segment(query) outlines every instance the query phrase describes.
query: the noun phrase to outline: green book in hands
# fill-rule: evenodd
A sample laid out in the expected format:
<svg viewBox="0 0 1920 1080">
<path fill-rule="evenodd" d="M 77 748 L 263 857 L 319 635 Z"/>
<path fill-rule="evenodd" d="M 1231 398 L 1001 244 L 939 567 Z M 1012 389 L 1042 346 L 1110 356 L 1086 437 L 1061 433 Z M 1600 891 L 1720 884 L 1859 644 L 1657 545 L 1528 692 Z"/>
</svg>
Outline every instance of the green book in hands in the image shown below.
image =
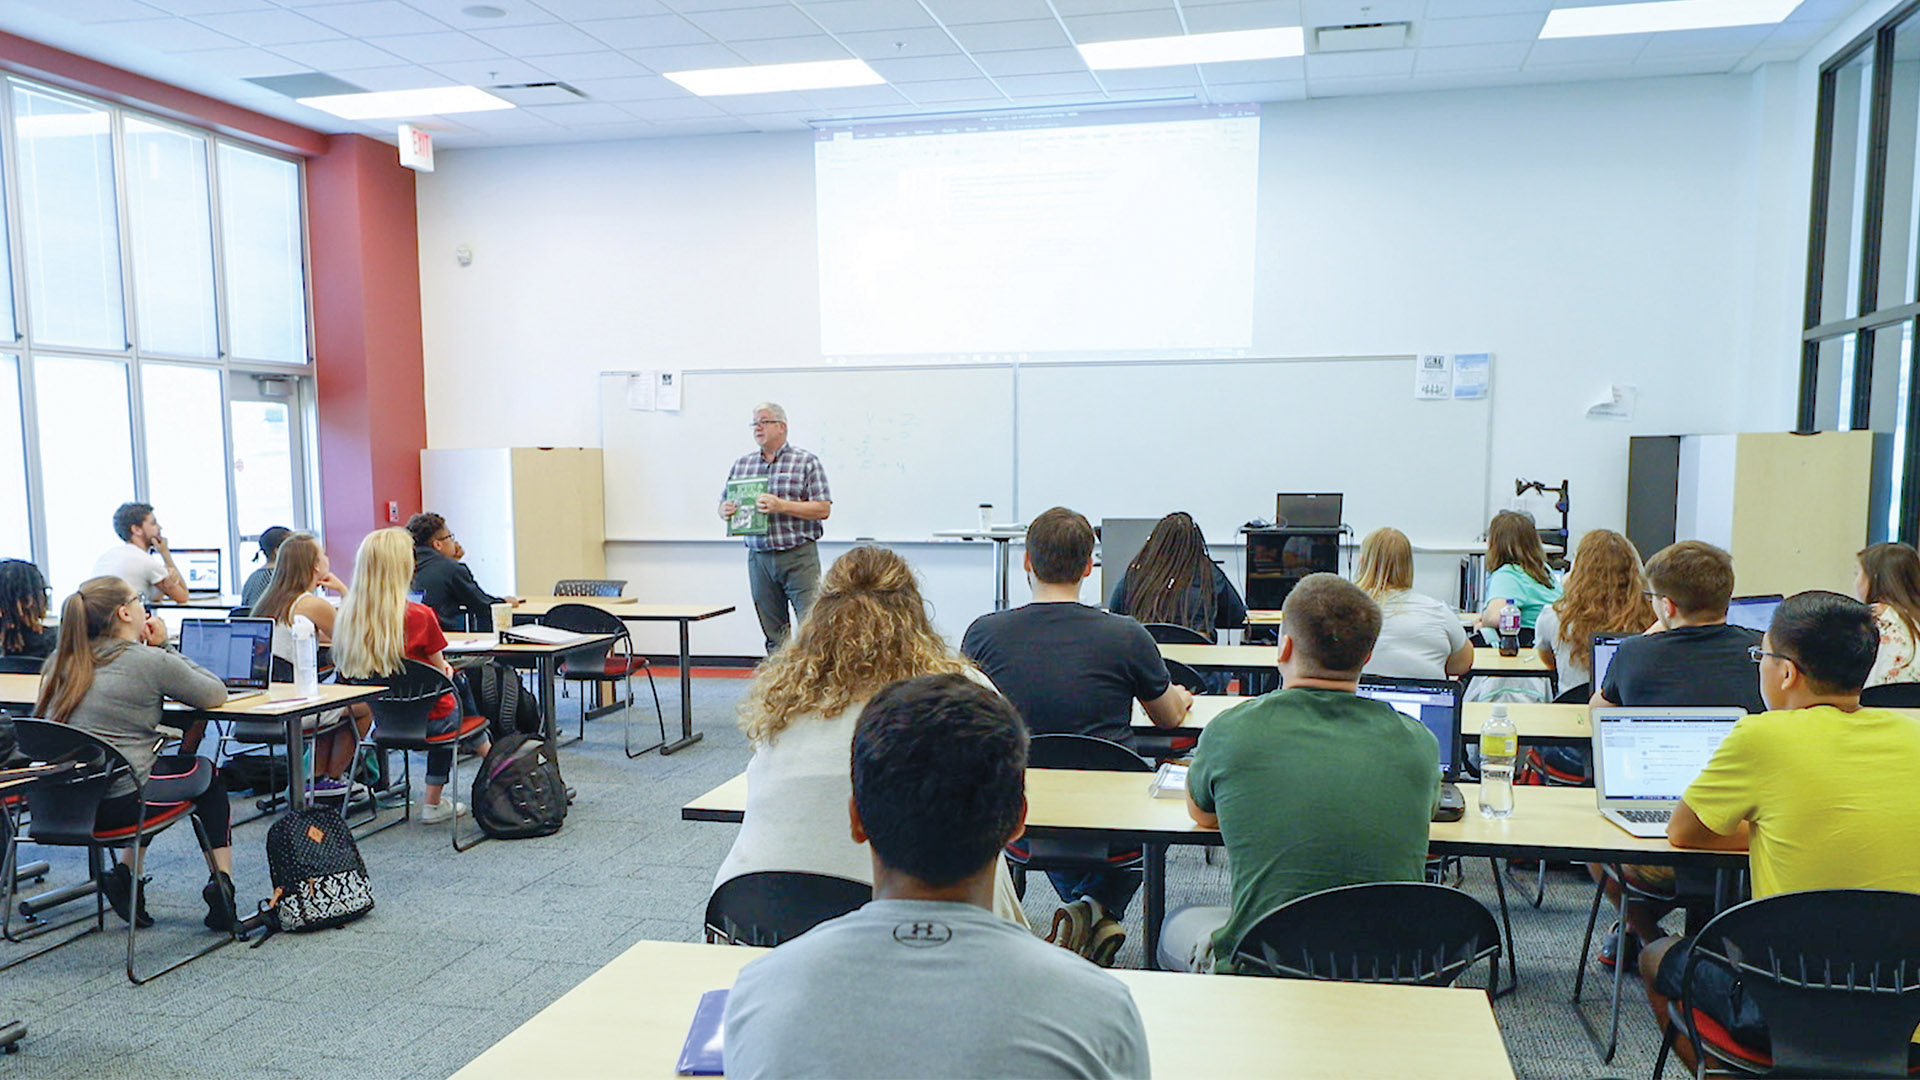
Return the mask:
<svg viewBox="0 0 1920 1080">
<path fill-rule="evenodd" d="M 768 532 L 768 515 L 755 507 L 759 496 L 767 493 L 769 479 L 765 476 L 728 479 L 726 487 L 727 499 L 736 504 L 736 510 L 727 520 L 727 536 L 755 535 L 762 536 Z"/>
</svg>

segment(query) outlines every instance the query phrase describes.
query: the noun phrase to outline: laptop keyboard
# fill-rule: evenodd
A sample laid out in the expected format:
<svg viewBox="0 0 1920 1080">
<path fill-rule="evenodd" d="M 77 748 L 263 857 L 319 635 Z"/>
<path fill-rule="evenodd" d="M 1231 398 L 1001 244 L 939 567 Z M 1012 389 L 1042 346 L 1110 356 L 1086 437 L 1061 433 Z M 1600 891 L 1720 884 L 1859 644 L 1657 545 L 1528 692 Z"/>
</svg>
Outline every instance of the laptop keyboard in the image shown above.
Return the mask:
<svg viewBox="0 0 1920 1080">
<path fill-rule="evenodd" d="M 1626 809 L 1618 811 L 1621 817 L 1630 822 L 1647 824 L 1666 823 L 1671 819 L 1671 810 Z"/>
</svg>

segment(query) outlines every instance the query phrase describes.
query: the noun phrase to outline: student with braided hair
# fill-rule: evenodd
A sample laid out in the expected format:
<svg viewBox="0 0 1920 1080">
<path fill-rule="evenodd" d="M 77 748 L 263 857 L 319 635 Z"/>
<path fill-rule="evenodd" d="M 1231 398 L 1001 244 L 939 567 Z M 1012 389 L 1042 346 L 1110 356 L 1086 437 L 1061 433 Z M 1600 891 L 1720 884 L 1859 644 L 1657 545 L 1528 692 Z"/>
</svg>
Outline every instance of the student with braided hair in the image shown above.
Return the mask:
<svg viewBox="0 0 1920 1080">
<path fill-rule="evenodd" d="M 0 656 L 44 658 L 52 654 L 57 641 L 57 633 L 44 625 L 49 605 L 47 584 L 35 564 L 21 559 L 0 560 Z"/>
<path fill-rule="evenodd" d="M 1228 578 L 1213 561 L 1201 529 L 1187 512 L 1174 512 L 1161 519 L 1111 591 L 1107 608 L 1116 614 L 1131 615 L 1141 623 L 1163 623 L 1184 626 L 1217 641 L 1217 629 L 1245 626 L 1247 611 L 1243 599 Z"/>
</svg>

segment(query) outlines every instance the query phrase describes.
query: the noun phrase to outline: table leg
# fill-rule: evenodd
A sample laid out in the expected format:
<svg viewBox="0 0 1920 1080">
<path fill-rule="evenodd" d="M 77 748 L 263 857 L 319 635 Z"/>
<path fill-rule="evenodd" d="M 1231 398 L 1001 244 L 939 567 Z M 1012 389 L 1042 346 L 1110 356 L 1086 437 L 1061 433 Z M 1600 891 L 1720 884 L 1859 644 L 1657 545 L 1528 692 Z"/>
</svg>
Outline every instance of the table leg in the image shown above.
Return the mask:
<svg viewBox="0 0 1920 1080">
<path fill-rule="evenodd" d="M 558 662 L 557 654 L 548 653 L 539 655 L 537 669 L 539 684 L 539 702 L 542 710 L 545 729 L 544 734 L 550 746 L 555 748 L 556 755 L 559 742 L 558 731 L 556 691 Z"/>
<path fill-rule="evenodd" d="M 1009 606 L 1009 577 L 1010 541 L 997 538 L 993 540 L 995 547 L 995 611 L 1005 611 Z"/>
<path fill-rule="evenodd" d="M 1150 843 L 1143 846 L 1146 906 L 1143 918 L 1144 926 L 1145 970 L 1158 970 L 1158 949 L 1161 927 L 1164 920 L 1166 899 L 1165 889 L 1167 845 Z"/>
<path fill-rule="evenodd" d="M 292 811 L 304 810 L 307 804 L 306 795 L 307 782 L 305 749 L 303 743 L 304 718 L 297 713 L 283 718 L 286 727 L 285 734 L 289 765 L 288 807 Z"/>
<path fill-rule="evenodd" d="M 5 1053 L 12 1054 L 18 1051 L 18 1044 L 27 1034 L 25 1022 L 17 1020 L 0 1023 L 0 1048 L 4 1048 Z"/>
<path fill-rule="evenodd" d="M 702 740 L 703 734 L 693 731 L 692 711 L 690 692 L 690 621 L 681 618 L 678 622 L 679 630 L 679 673 L 681 705 L 682 735 L 679 739 L 660 748 L 661 755 L 669 755 Z"/>
<path fill-rule="evenodd" d="M 1494 996 L 1498 997 L 1513 993 L 1517 988 L 1516 948 L 1511 927 L 1509 907 L 1504 881 L 1504 873 L 1497 859 L 1489 858 L 1488 863 L 1494 881 L 1499 902 L 1501 922 L 1505 938 L 1505 951 L 1509 970 L 1509 984 Z"/>
</svg>

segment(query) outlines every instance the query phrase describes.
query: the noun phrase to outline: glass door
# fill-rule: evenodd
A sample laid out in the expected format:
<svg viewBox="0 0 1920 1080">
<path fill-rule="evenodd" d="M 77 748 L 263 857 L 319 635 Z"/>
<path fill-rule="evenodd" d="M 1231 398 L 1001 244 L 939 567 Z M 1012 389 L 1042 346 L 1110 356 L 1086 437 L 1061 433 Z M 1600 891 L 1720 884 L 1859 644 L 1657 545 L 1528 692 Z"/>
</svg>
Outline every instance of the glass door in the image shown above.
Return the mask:
<svg viewBox="0 0 1920 1080">
<path fill-rule="evenodd" d="M 303 381 L 294 378 L 235 371 L 228 377 L 231 436 L 231 471 L 233 494 L 233 525 L 240 559 L 238 580 L 263 563 L 257 559 L 259 535 L 267 528 L 278 525 L 299 531 L 308 527 L 310 520 L 306 499 L 307 484 L 304 434 Z"/>
</svg>

